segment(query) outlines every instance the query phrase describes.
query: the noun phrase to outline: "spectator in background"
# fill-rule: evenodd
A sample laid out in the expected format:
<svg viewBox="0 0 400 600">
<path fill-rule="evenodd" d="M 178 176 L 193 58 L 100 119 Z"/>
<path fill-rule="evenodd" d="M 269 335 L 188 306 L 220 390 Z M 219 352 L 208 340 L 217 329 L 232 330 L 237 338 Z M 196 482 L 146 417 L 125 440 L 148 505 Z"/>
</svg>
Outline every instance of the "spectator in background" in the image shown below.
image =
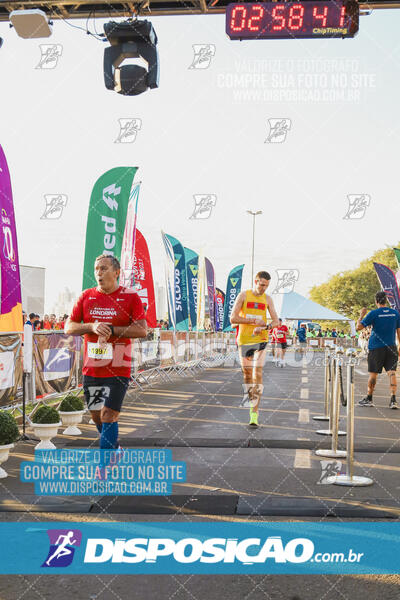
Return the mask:
<svg viewBox="0 0 400 600">
<path fill-rule="evenodd" d="M 51 324 L 49 319 L 49 315 L 45 314 L 43 318 L 43 329 L 48 330 L 52 329 L 51 328 Z"/>
<path fill-rule="evenodd" d="M 304 323 L 301 323 L 299 328 L 297 330 L 296 334 L 302 352 L 304 348 L 305 348 L 307 343 L 306 340 L 306 334 L 307 336 L 306 328 Z"/>
<path fill-rule="evenodd" d="M 59 330 L 64 330 L 64 322 L 63 317 L 59 317 L 56 322 L 54 326 L 54 329 Z"/>
<path fill-rule="evenodd" d="M 34 330 L 40 330 L 40 319 L 39 315 L 35 314 L 33 319 L 32 324 Z"/>
<path fill-rule="evenodd" d="M 55 329 L 56 320 L 56 316 L 53 312 L 53 314 L 50 314 L 49 320 L 50 324 L 50 329 Z"/>
<path fill-rule="evenodd" d="M 337 333 L 335 328 L 332 328 L 331 337 L 336 338 L 338 337 Z"/>
</svg>

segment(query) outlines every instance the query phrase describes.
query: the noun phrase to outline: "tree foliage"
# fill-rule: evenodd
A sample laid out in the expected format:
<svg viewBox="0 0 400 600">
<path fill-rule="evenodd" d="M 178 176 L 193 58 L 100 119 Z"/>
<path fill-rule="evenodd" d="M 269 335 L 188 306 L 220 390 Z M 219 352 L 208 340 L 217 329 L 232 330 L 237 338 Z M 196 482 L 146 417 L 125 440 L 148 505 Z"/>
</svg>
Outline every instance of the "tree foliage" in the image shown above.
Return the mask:
<svg viewBox="0 0 400 600">
<path fill-rule="evenodd" d="M 312 300 L 353 320 L 357 320 L 362 307 L 366 306 L 369 310 L 375 308 L 374 299 L 375 293 L 381 289 L 380 284 L 373 266 L 373 262 L 381 263 L 391 268 L 392 270 L 397 271 L 397 262 L 392 248 L 385 248 L 377 251 L 369 258 L 362 261 L 356 269 L 340 272 L 334 275 L 326 282 L 311 288 L 309 295 Z"/>
</svg>

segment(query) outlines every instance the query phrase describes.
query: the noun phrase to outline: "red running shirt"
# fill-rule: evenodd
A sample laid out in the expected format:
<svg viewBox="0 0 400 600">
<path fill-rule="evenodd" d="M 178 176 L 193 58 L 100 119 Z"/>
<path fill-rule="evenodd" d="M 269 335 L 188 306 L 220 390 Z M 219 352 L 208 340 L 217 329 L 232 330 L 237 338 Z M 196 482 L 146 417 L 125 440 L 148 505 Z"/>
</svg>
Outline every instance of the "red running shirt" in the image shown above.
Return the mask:
<svg viewBox="0 0 400 600">
<path fill-rule="evenodd" d="M 276 331 L 276 339 L 278 343 L 285 343 L 287 342 L 286 335 L 288 333 L 288 329 L 286 325 L 282 325 L 278 327 L 277 327 L 275 331 Z"/>
<path fill-rule="evenodd" d="M 137 321 L 145 319 L 142 303 L 138 294 L 121 286 L 114 292 L 110 294 L 99 292 L 96 287 L 83 291 L 73 307 L 70 319 L 75 322 L 82 323 L 104 322 L 116 326 L 128 326 Z M 112 345 L 112 358 L 93 358 L 88 355 L 88 344 L 98 344 L 98 335 L 91 333 L 84 335 L 84 359 L 83 374 L 95 377 L 111 377 L 116 376 L 131 377 L 132 351 L 133 347 L 130 338 L 111 336 L 106 344 Z"/>
</svg>

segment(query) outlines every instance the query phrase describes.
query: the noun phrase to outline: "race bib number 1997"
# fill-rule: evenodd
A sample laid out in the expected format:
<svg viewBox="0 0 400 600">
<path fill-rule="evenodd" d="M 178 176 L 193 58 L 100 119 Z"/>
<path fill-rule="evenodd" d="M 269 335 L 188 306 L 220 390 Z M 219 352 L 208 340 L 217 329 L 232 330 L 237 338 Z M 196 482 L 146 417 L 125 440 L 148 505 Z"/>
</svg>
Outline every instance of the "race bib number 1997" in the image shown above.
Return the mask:
<svg viewBox="0 0 400 600">
<path fill-rule="evenodd" d="M 94 359 L 112 359 L 113 355 L 112 348 L 112 343 L 103 344 L 88 342 L 87 349 L 88 357 Z"/>
</svg>

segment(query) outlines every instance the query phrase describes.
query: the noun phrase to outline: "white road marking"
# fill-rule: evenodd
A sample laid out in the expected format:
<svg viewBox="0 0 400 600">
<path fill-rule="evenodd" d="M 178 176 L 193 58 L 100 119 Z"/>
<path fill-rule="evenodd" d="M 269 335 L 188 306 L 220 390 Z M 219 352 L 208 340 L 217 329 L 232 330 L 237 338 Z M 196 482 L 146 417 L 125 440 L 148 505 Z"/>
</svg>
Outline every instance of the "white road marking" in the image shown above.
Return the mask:
<svg viewBox="0 0 400 600">
<path fill-rule="evenodd" d="M 308 383 L 308 377 L 302 377 L 301 383 Z"/>
<path fill-rule="evenodd" d="M 309 390 L 305 388 L 302 388 L 300 391 L 300 398 L 303 399 L 309 399 Z"/>
<path fill-rule="evenodd" d="M 308 409 L 299 409 L 298 422 L 301 423 L 309 423 L 310 419 L 310 413 Z"/>
<path fill-rule="evenodd" d="M 311 452 L 310 450 L 302 449 L 297 449 L 295 453 L 294 464 L 294 468 L 311 468 Z"/>
</svg>

